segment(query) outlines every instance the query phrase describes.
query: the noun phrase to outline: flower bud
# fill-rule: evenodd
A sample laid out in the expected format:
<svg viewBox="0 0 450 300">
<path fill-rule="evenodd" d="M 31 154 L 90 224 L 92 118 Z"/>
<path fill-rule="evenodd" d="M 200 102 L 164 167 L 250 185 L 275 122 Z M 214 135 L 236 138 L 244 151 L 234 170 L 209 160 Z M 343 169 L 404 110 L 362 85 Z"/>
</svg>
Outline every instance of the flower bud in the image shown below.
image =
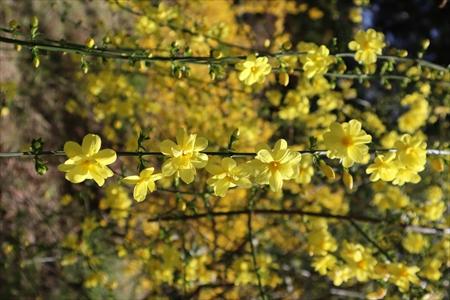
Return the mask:
<svg viewBox="0 0 450 300">
<path fill-rule="evenodd" d="M 88 38 L 85 45 L 87 46 L 85 47 L 92 48 L 95 46 L 95 42 L 93 38 Z"/>
<path fill-rule="evenodd" d="M 37 68 L 40 66 L 40 61 L 39 56 L 38 58 L 37 56 L 33 58 L 33 65 L 36 69 Z"/>
<path fill-rule="evenodd" d="M 320 162 L 320 168 L 321 170 L 327 178 L 331 181 L 335 179 L 335 173 L 333 169 L 322 160 Z"/>
<path fill-rule="evenodd" d="M 281 85 L 286 86 L 289 84 L 289 77 L 288 73 L 284 72 L 281 72 L 279 75 L 279 79 L 278 81 Z"/>
<path fill-rule="evenodd" d="M 431 166 L 434 171 L 438 172 L 442 172 L 444 169 L 444 162 L 442 158 L 431 158 L 430 161 Z"/>
<path fill-rule="evenodd" d="M 344 170 L 343 177 L 343 182 L 346 187 L 348 190 L 352 190 L 353 188 L 353 178 L 351 174 L 346 170 Z"/>
<path fill-rule="evenodd" d="M 35 16 L 33 16 L 31 20 L 31 27 L 38 27 L 39 23 L 39 21 L 37 17 Z"/>
</svg>

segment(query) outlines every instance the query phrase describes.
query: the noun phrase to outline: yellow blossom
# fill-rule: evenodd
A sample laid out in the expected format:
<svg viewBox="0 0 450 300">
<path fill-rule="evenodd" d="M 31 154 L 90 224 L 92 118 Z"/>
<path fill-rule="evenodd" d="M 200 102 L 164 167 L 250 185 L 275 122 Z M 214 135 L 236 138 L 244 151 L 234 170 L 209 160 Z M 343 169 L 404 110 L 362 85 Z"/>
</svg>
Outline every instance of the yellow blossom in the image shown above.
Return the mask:
<svg viewBox="0 0 450 300">
<path fill-rule="evenodd" d="M 193 182 L 196 172 L 196 168 L 202 168 L 206 166 L 208 159 L 208 155 L 199 152 L 207 148 L 208 142 L 205 138 L 199 137 L 195 134 L 187 134 L 185 130 L 178 130 L 176 137 L 177 144 L 170 140 L 163 141 L 160 145 L 160 149 L 163 154 L 170 157 L 170 158 L 165 161 L 162 167 L 162 174 L 165 176 L 170 176 L 174 174 L 188 184 Z"/>
<path fill-rule="evenodd" d="M 420 272 L 421 275 L 432 281 L 436 281 L 440 279 L 442 275 L 442 274 L 439 270 L 443 263 L 441 260 L 434 258 L 426 258 L 423 264 L 423 268 Z"/>
<path fill-rule="evenodd" d="M 372 255 L 369 249 L 364 248 L 361 244 L 351 243 L 344 241 L 340 253 L 341 257 L 345 260 L 352 273 L 358 281 L 367 281 L 372 273 L 377 262 L 375 258 Z"/>
<path fill-rule="evenodd" d="M 310 255 L 325 255 L 329 252 L 333 252 L 337 249 L 337 245 L 336 241 L 333 237 L 327 230 L 326 228 L 317 228 L 309 232 L 307 236 L 307 242 L 308 250 Z"/>
<path fill-rule="evenodd" d="M 368 166 L 366 170 L 366 174 L 371 174 L 370 179 L 372 181 L 376 181 L 380 180 L 387 181 L 391 181 L 397 176 L 398 170 L 395 160 L 396 154 L 394 153 L 389 153 L 385 155 L 379 155 L 375 158 L 374 163 Z"/>
<path fill-rule="evenodd" d="M 427 238 L 422 235 L 423 234 L 409 232 L 403 239 L 402 242 L 402 246 L 410 253 L 417 254 L 421 252 L 428 246 L 428 242 Z"/>
<path fill-rule="evenodd" d="M 220 162 L 212 161 L 206 166 L 206 170 L 213 175 L 208 181 L 208 184 L 212 186 L 214 190 L 215 195 L 223 197 L 229 189 L 238 186 L 246 187 L 250 187 L 251 183 L 249 179 L 245 177 L 245 173 L 242 167 L 237 165 L 236 161 L 231 158 L 225 157 Z"/>
<path fill-rule="evenodd" d="M 300 162 L 298 165 L 298 169 L 296 173 L 298 174 L 295 180 L 296 183 L 305 184 L 311 183 L 311 179 L 314 174 L 313 160 L 313 156 L 310 154 L 303 154 Z"/>
<path fill-rule="evenodd" d="M 301 159 L 300 153 L 293 151 L 289 149 L 287 143 L 284 139 L 280 139 L 276 143 L 273 149 L 271 149 L 266 145 L 260 146 L 254 161 L 253 162 L 256 169 L 256 182 L 260 184 L 269 184 L 272 191 L 280 191 L 283 184 L 283 180 L 293 179 L 297 174 L 297 165 Z"/>
<path fill-rule="evenodd" d="M 421 171 L 425 168 L 426 158 L 426 144 L 420 136 L 410 136 L 409 134 L 405 134 L 394 144 L 397 149 L 397 153 L 398 161 L 405 167 L 411 170 L 417 171 Z"/>
<path fill-rule="evenodd" d="M 162 178 L 162 174 L 158 173 L 154 175 L 154 168 L 150 167 L 145 169 L 141 171 L 139 175 L 134 175 L 125 177 L 122 181 L 128 184 L 135 184 L 133 195 L 134 199 L 139 202 L 144 200 L 147 194 L 147 190 L 152 193 L 156 188 L 155 181 Z"/>
<path fill-rule="evenodd" d="M 329 274 L 328 274 L 330 278 L 335 286 L 339 286 L 343 283 L 347 281 L 352 278 L 352 272 L 350 268 L 348 266 L 344 265 L 336 265 L 332 270 Z"/>
<path fill-rule="evenodd" d="M 112 177 L 114 173 L 106 166 L 113 163 L 114 163 L 117 157 L 115 151 L 108 149 L 100 150 L 101 146 L 101 140 L 99 136 L 94 134 L 89 134 L 84 137 L 81 147 L 78 143 L 72 141 L 66 142 L 64 146 L 64 151 L 69 159 L 58 166 L 59 171 L 66 172 L 65 178 L 74 183 L 80 183 L 87 179 L 93 179 L 101 187 L 104 183 L 106 178 Z"/>
<path fill-rule="evenodd" d="M 322 45 L 321 46 L 313 49 L 309 50 L 307 54 L 300 57 L 300 59 L 303 65 L 303 69 L 305 72 L 306 77 L 311 78 L 317 75 L 322 75 L 327 72 L 328 66 L 334 63 L 335 59 L 331 56 L 329 56 L 329 50 L 326 46 Z"/>
<path fill-rule="evenodd" d="M 349 49 L 356 52 L 355 56 L 355 60 L 362 64 L 369 65 L 375 63 L 377 60 L 377 55 L 382 55 L 382 50 L 385 46 L 383 33 L 377 32 L 373 29 L 369 29 L 366 31 L 358 31 L 355 36 L 355 40 L 350 42 L 348 45 Z"/>
<path fill-rule="evenodd" d="M 326 275 L 329 270 L 333 268 L 336 264 L 337 260 L 335 256 L 328 254 L 324 256 L 314 257 L 312 265 L 317 272 L 322 275 Z"/>
<path fill-rule="evenodd" d="M 339 158 L 345 168 L 351 167 L 355 162 L 362 163 L 368 160 L 369 156 L 368 152 L 369 148 L 364 144 L 370 143 L 372 139 L 365 131 L 361 129 L 361 123 L 356 120 L 351 120 L 349 123 L 345 122 L 341 124 L 337 123 L 331 124 L 330 129 L 323 136 L 325 146 L 328 151 L 327 155 L 330 158 Z"/>
<path fill-rule="evenodd" d="M 249 55 L 244 62 L 237 64 L 236 68 L 241 71 L 239 75 L 239 80 L 243 82 L 247 85 L 252 85 L 256 83 L 263 83 L 266 77 L 271 71 L 271 66 L 267 57 L 257 57 L 253 55 Z"/>
<path fill-rule="evenodd" d="M 409 290 L 410 283 L 417 284 L 419 283 L 419 279 L 416 274 L 420 269 L 415 266 L 408 266 L 401 263 L 392 263 L 387 266 L 388 273 L 390 274 L 389 281 L 393 283 L 398 287 L 401 292 L 405 292 Z"/>
</svg>

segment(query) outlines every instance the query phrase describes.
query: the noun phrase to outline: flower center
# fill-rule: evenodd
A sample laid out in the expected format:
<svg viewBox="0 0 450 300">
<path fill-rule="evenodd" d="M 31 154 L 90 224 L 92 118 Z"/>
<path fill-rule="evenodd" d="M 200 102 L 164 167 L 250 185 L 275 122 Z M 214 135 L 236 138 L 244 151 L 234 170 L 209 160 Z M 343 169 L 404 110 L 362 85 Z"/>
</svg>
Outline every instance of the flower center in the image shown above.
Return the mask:
<svg viewBox="0 0 450 300">
<path fill-rule="evenodd" d="M 252 73 L 256 73 L 257 72 L 257 68 L 258 67 L 255 66 L 251 67 L 251 71 Z"/>
<path fill-rule="evenodd" d="M 279 167 L 279 163 L 274 161 L 269 164 L 269 169 L 273 172 L 277 171 Z"/>
<path fill-rule="evenodd" d="M 352 146 L 353 144 L 353 140 L 351 136 L 344 136 L 341 141 L 344 146 L 347 147 Z"/>
</svg>

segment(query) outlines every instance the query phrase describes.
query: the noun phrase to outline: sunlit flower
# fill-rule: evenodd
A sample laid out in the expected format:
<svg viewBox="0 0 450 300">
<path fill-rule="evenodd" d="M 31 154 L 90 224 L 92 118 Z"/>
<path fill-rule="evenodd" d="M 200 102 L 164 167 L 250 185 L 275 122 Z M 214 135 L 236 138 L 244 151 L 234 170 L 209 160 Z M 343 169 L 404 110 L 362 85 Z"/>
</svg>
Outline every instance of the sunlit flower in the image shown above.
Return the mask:
<svg viewBox="0 0 450 300">
<path fill-rule="evenodd" d="M 372 255 L 369 249 L 367 249 L 363 246 L 361 244 L 351 243 L 344 241 L 342 245 L 342 249 L 340 252 L 341 257 L 345 260 L 357 280 L 362 282 L 367 281 L 372 273 L 377 262 L 375 258 Z"/>
<path fill-rule="evenodd" d="M 152 193 L 156 188 L 155 181 L 162 178 L 162 174 L 158 173 L 159 174 L 154 174 L 154 168 L 150 167 L 145 169 L 141 171 L 139 175 L 134 175 L 125 177 L 122 181 L 128 184 L 134 184 L 135 186 L 133 194 L 134 199 L 139 202 L 144 200 L 147 194 L 147 190 Z"/>
<path fill-rule="evenodd" d="M 256 83 L 260 83 L 264 82 L 265 78 L 271 71 L 271 66 L 267 57 L 257 57 L 253 55 L 249 55 L 245 61 L 236 65 L 236 68 L 241 71 L 239 75 L 239 80 L 243 82 L 247 85 L 252 85 Z"/>
<path fill-rule="evenodd" d="M 101 187 L 104 183 L 106 178 L 112 177 L 115 174 L 106 166 L 113 163 L 114 163 L 117 157 L 115 151 L 108 149 L 100 150 L 101 146 L 101 140 L 99 136 L 94 134 L 88 134 L 83 139 L 81 147 L 78 143 L 71 141 L 66 142 L 64 146 L 64 151 L 69 159 L 58 166 L 59 171 L 66 172 L 65 178 L 74 183 L 80 183 L 87 179 L 93 179 Z"/>
<path fill-rule="evenodd" d="M 417 171 L 421 171 L 425 168 L 426 160 L 426 144 L 420 136 L 410 136 L 409 134 L 405 134 L 394 144 L 397 149 L 397 153 L 398 161 L 405 167 L 411 170 Z"/>
<path fill-rule="evenodd" d="M 289 149 L 287 143 L 284 139 L 279 139 L 272 150 L 266 145 L 262 146 L 258 152 L 254 160 L 257 171 L 256 181 L 260 184 L 269 184 L 272 191 L 280 191 L 283 184 L 283 180 L 293 179 L 296 174 L 297 166 L 301 159 L 300 153 L 293 151 Z"/>
<path fill-rule="evenodd" d="M 350 50 L 356 51 L 355 60 L 362 64 L 370 65 L 377 61 L 377 55 L 382 55 L 382 50 L 385 46 L 383 33 L 377 32 L 373 29 L 369 29 L 366 31 L 358 31 L 355 36 L 355 40 L 350 42 L 348 46 Z"/>
<path fill-rule="evenodd" d="M 340 158 L 343 166 L 347 168 L 352 166 L 355 162 L 359 163 L 363 163 L 369 159 L 368 148 L 366 144 L 371 142 L 372 138 L 365 131 L 361 129 L 361 123 L 356 120 L 351 120 L 349 123 L 345 122 L 341 124 L 337 123 L 331 123 L 330 130 L 323 135 L 324 143 L 328 152 L 327 154 L 329 158 Z"/>
<path fill-rule="evenodd" d="M 366 170 L 366 174 L 371 174 L 370 179 L 372 181 L 376 181 L 380 180 L 387 181 L 392 181 L 396 176 L 398 172 L 398 168 L 395 161 L 396 155 L 395 153 L 389 153 L 385 155 L 379 155 L 375 158 L 374 163 L 368 166 Z"/>
<path fill-rule="evenodd" d="M 208 184 L 212 186 L 216 195 L 223 197 L 229 189 L 237 186 L 246 187 L 250 187 L 251 183 L 249 179 L 245 177 L 246 175 L 242 167 L 237 165 L 236 161 L 231 158 L 226 157 L 219 162 L 212 161 L 206 166 L 206 170 L 213 175 L 208 181 Z"/>
<path fill-rule="evenodd" d="M 208 142 L 205 138 L 199 137 L 195 134 L 187 134 L 185 130 L 178 130 L 176 137 L 177 144 L 170 140 L 163 141 L 160 145 L 160 149 L 163 154 L 170 157 L 170 158 L 165 161 L 162 167 L 162 174 L 165 176 L 170 176 L 174 174 L 188 184 L 193 182 L 196 173 L 196 169 L 205 167 L 208 160 L 208 155 L 199 152 L 207 148 Z"/>
<path fill-rule="evenodd" d="M 410 283 L 417 284 L 419 283 L 419 279 L 416 274 L 420 269 L 415 266 L 408 266 L 401 263 L 392 263 L 387 266 L 388 273 L 390 274 L 389 281 L 393 283 L 399 287 L 400 292 L 406 292 L 410 288 Z"/>
<path fill-rule="evenodd" d="M 328 66 L 334 63 L 335 61 L 334 57 L 329 56 L 329 50 L 326 46 L 322 45 L 321 46 L 311 50 L 305 55 L 301 55 L 300 59 L 303 65 L 303 70 L 305 71 L 305 75 L 309 78 L 311 78 L 317 75 L 322 75 L 327 72 Z"/>
</svg>

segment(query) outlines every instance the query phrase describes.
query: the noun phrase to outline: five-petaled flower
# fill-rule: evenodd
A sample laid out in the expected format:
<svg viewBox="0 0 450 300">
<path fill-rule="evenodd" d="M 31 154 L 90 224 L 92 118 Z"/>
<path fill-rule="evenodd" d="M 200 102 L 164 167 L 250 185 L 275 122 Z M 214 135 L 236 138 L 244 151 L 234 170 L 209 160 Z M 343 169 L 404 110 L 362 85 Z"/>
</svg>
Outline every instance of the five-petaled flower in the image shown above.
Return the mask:
<svg viewBox="0 0 450 300">
<path fill-rule="evenodd" d="M 356 51 L 355 56 L 355 60 L 362 64 L 368 65 L 373 64 L 377 61 L 377 55 L 382 55 L 382 50 L 386 45 L 384 42 L 384 37 L 383 33 L 377 32 L 373 29 L 369 29 L 366 31 L 358 31 L 355 36 L 355 40 L 350 42 L 348 46 L 350 50 Z"/>
<path fill-rule="evenodd" d="M 243 82 L 247 85 L 252 85 L 256 83 L 260 83 L 264 82 L 265 78 L 271 71 L 271 66 L 267 57 L 258 57 L 251 55 L 247 57 L 246 61 L 237 64 L 236 68 L 241 71 L 239 75 L 239 80 Z"/>
<path fill-rule="evenodd" d="M 153 192 L 156 188 L 155 181 L 156 181 L 162 178 L 162 174 L 158 173 L 154 175 L 154 168 L 150 167 L 145 169 L 141 171 L 139 175 L 134 175 L 125 177 L 122 181 L 128 184 L 135 184 L 133 195 L 134 199 L 139 202 L 143 201 L 147 195 L 147 190 Z"/>
<path fill-rule="evenodd" d="M 253 164 L 256 170 L 256 182 L 260 184 L 269 184 L 272 191 L 276 192 L 281 190 L 283 184 L 283 180 L 293 179 L 297 175 L 298 169 L 298 164 L 301 159 L 300 153 L 289 149 L 286 140 L 280 138 L 276 143 L 272 151 L 267 145 L 260 146 Z"/>
<path fill-rule="evenodd" d="M 101 140 L 99 136 L 94 134 L 88 134 L 83 139 L 81 147 L 78 143 L 71 141 L 66 142 L 64 146 L 64 151 L 69 159 L 58 166 L 59 171 L 66 172 L 65 178 L 74 183 L 80 183 L 87 179 L 93 179 L 101 187 L 104 183 L 106 178 L 114 176 L 114 173 L 106 166 L 113 163 L 114 163 L 117 157 L 116 152 L 111 149 L 100 150 L 101 146 Z"/>
<path fill-rule="evenodd" d="M 196 169 L 205 167 L 208 160 L 208 155 L 199 152 L 207 148 L 208 142 L 205 138 L 199 137 L 195 134 L 187 134 L 185 130 L 178 130 L 176 137 L 177 144 L 170 140 L 164 140 L 160 145 L 160 149 L 163 154 L 170 157 L 164 163 L 162 167 L 162 174 L 165 176 L 170 176 L 175 174 L 176 177 L 180 177 L 187 184 L 192 183 L 196 174 Z"/>
<path fill-rule="evenodd" d="M 346 168 L 351 167 L 355 162 L 360 163 L 366 162 L 370 157 L 368 152 L 369 148 L 366 144 L 371 142 L 372 138 L 365 131 L 361 129 L 361 123 L 356 120 L 350 120 L 352 121 L 341 123 L 343 124 L 335 123 L 331 124 L 330 129 L 323 136 L 325 146 L 328 151 L 327 156 L 330 158 L 338 158 L 342 160 L 342 165 Z"/>
</svg>

